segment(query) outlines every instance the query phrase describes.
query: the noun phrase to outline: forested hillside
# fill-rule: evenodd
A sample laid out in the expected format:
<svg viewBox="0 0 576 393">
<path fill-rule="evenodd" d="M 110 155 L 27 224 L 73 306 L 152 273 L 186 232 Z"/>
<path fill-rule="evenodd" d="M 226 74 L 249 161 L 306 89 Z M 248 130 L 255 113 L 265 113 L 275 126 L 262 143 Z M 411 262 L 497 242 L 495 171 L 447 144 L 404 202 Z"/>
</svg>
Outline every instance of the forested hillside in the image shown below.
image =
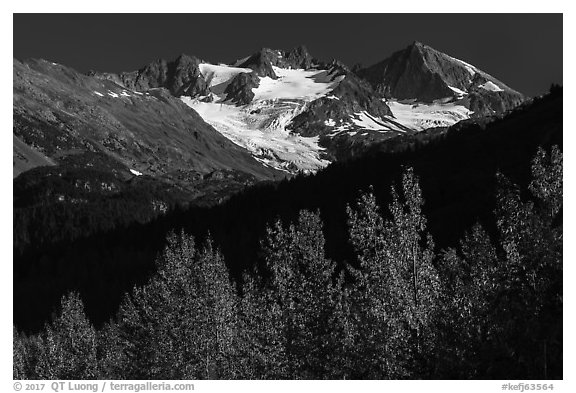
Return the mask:
<svg viewBox="0 0 576 393">
<path fill-rule="evenodd" d="M 231 276 L 217 242 L 209 238 L 201 243 L 185 232 L 172 232 L 162 253 L 156 260 L 157 272 L 143 285 L 132 288 L 123 298 L 119 311 L 109 322 L 96 329 L 88 319 L 80 295 L 73 293 L 63 297 L 57 314 L 39 334 L 27 336 L 14 329 L 14 378 L 19 379 L 330 379 L 471 378 L 553 379 L 562 377 L 562 153 L 556 145 L 549 150 L 539 149 L 531 161 L 527 194 L 522 197 L 519 187 L 499 171 L 496 176 L 496 199 L 494 215 L 497 241 L 493 240 L 479 223 L 471 226 L 455 246 L 438 250 L 424 211 L 427 203 L 414 168 L 405 168 L 399 185 L 392 187 L 386 207 L 380 207 L 372 190 L 362 193 L 344 212 L 354 261 L 337 263 L 325 253 L 324 233 L 328 227 L 318 212 L 301 210 L 295 223 L 287 226 L 280 221 L 267 225 L 259 249 L 262 265 L 247 269 L 238 279 Z"/>
</svg>

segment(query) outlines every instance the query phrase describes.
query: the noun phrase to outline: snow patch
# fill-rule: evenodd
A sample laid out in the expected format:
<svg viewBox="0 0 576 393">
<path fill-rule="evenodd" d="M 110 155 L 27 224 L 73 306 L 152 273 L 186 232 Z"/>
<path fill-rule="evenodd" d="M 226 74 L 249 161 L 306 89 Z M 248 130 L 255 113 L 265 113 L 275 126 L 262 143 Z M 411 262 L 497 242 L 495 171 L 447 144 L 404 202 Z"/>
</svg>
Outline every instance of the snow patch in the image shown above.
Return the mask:
<svg viewBox="0 0 576 393">
<path fill-rule="evenodd" d="M 335 128 L 333 132 L 326 135 L 329 137 L 334 137 L 344 132 L 352 129 L 353 128 L 352 124 L 351 124 L 347 122 L 342 122 L 341 120 L 341 125 Z"/>
<path fill-rule="evenodd" d="M 138 176 L 142 176 L 142 173 L 133 169 L 130 169 L 130 171 L 133 175 Z"/>
<path fill-rule="evenodd" d="M 101 93 L 96 91 L 92 91 L 95 92 L 93 93 L 101 97 L 104 97 L 104 94 Z"/>
<path fill-rule="evenodd" d="M 461 98 L 469 93 L 454 87 L 450 86 L 448 86 L 451 90 L 455 92 L 459 97 L 460 98 Z"/>
<path fill-rule="evenodd" d="M 481 85 L 479 85 L 479 88 L 486 89 L 484 90 L 495 92 L 499 92 L 504 91 L 504 90 L 494 83 L 490 81 L 487 81 L 487 82 Z"/>
<path fill-rule="evenodd" d="M 110 90 L 109 89 L 107 94 L 112 97 L 115 98 L 119 98 L 119 95 L 115 93 Z"/>
<path fill-rule="evenodd" d="M 334 89 L 342 80 L 345 76 L 339 76 L 333 79 L 328 70 L 313 70 L 291 69 L 285 69 L 277 67 L 273 67 L 274 72 L 278 77 L 278 79 L 273 79 L 268 77 L 260 78 L 260 83 L 258 87 L 252 89 L 254 95 L 254 100 L 294 99 L 300 99 L 309 102 L 324 96 Z"/>
<path fill-rule="evenodd" d="M 468 119 L 473 112 L 464 106 L 453 103 L 443 103 L 437 102 L 430 104 L 410 102 L 411 101 L 403 101 L 389 100 L 387 103 L 393 113 L 395 120 L 413 130 L 418 131 L 433 127 L 448 127 L 462 120 Z"/>
<path fill-rule="evenodd" d="M 382 131 L 391 131 L 390 127 L 384 124 L 382 119 L 380 119 L 371 115 L 365 111 L 360 112 L 355 114 L 351 119 L 354 124 L 360 128 L 365 130 Z"/>
<path fill-rule="evenodd" d="M 329 119 L 324 122 L 324 123 L 326 126 L 330 126 L 332 127 L 336 125 L 336 123 L 333 119 Z"/>
<path fill-rule="evenodd" d="M 470 75 L 473 76 L 478 72 L 477 68 L 472 65 L 461 60 L 450 56 L 449 57 L 464 66 Z"/>
</svg>

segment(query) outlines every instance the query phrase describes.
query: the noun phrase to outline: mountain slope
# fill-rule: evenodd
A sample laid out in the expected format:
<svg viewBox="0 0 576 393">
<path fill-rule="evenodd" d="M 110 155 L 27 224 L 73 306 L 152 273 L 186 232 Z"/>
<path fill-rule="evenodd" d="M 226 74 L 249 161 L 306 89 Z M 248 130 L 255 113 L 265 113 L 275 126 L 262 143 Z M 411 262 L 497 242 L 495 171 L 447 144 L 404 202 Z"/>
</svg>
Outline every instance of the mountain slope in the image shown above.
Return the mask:
<svg viewBox="0 0 576 393">
<path fill-rule="evenodd" d="M 99 152 L 125 167 L 126 172 L 132 169 L 144 174 L 173 179 L 180 171 L 196 176 L 200 176 L 216 171 L 238 171 L 260 179 L 272 178 L 277 174 L 256 161 L 243 149 L 232 143 L 209 125 L 196 113 L 163 89 L 149 89 L 144 93 L 121 86 L 109 80 L 82 75 L 69 68 L 41 60 L 22 62 L 14 60 L 14 136 L 56 162 L 66 157 L 74 157 L 89 152 Z M 184 87 L 177 87 L 181 82 L 173 82 L 170 87 L 178 93 Z M 139 79 L 132 86 L 136 88 L 146 83 Z"/>
<path fill-rule="evenodd" d="M 431 103 L 436 100 L 451 98 L 460 102 L 478 116 L 504 112 L 513 108 L 523 101 L 524 97 L 519 93 L 485 72 L 463 61 L 447 55 L 419 42 L 415 42 L 406 48 L 393 54 L 388 58 L 374 65 L 358 71 L 358 75 L 368 81 L 374 88 L 378 92 L 385 97 L 400 100 L 414 100 L 426 103 Z"/>
</svg>

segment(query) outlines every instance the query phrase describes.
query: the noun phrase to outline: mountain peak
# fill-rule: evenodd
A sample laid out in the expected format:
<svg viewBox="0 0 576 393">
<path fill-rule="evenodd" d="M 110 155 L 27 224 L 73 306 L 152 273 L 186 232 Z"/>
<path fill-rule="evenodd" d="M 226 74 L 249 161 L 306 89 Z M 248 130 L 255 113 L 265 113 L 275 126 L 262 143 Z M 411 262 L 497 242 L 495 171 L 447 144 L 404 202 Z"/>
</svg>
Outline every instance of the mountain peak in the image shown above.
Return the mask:
<svg viewBox="0 0 576 393">
<path fill-rule="evenodd" d="M 448 55 L 418 41 L 415 41 L 407 47 L 394 53 L 386 59 L 372 66 L 358 71 L 358 75 L 367 80 L 379 93 L 388 98 L 405 99 L 414 99 L 425 102 L 430 102 L 449 99 L 460 100 L 478 115 L 500 113 L 514 107 L 523 100 L 523 96 L 487 73 L 463 61 Z"/>
<path fill-rule="evenodd" d="M 176 57 L 175 62 L 175 63 L 196 62 L 200 60 L 197 57 L 189 55 L 185 53 L 182 53 Z"/>
<path fill-rule="evenodd" d="M 444 56 L 449 57 L 449 56 L 438 50 L 426 44 L 419 41 L 413 41 L 409 46 L 404 49 L 398 52 L 415 53 L 421 56 L 429 56 L 427 57 L 433 56 L 440 57 Z"/>
<path fill-rule="evenodd" d="M 199 69 L 199 64 L 204 61 L 196 57 L 182 53 L 172 61 L 168 61 L 164 59 L 157 59 L 137 71 L 125 72 L 119 74 L 107 73 L 93 73 L 90 75 L 102 79 L 107 79 L 112 81 L 131 90 L 144 91 L 155 88 L 166 88 L 172 95 L 177 96 L 186 95 L 191 96 L 207 93 L 208 87 Z"/>
<path fill-rule="evenodd" d="M 300 45 L 287 52 L 285 56 L 289 66 L 293 68 L 300 68 L 307 69 L 311 67 L 314 60 L 304 45 Z"/>
<path fill-rule="evenodd" d="M 288 53 L 293 53 L 310 56 L 310 55 L 306 46 L 302 44 L 291 49 Z"/>
<path fill-rule="evenodd" d="M 259 77 L 269 77 L 273 79 L 278 79 L 272 67 L 289 68 L 296 68 L 308 69 L 312 67 L 314 60 L 304 45 L 300 45 L 288 51 L 266 48 L 262 48 L 242 62 L 237 66 L 244 68 L 251 68 Z"/>
</svg>

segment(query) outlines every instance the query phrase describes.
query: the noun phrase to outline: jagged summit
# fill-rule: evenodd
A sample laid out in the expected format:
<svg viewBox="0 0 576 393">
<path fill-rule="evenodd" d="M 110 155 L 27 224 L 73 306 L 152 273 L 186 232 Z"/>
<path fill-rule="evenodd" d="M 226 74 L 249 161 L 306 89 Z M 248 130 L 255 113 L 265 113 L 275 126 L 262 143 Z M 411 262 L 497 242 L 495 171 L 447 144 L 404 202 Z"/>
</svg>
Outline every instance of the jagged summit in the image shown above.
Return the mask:
<svg viewBox="0 0 576 393">
<path fill-rule="evenodd" d="M 303 69 L 307 70 L 311 68 L 316 61 L 309 53 L 306 46 L 302 45 L 287 51 L 275 49 L 264 48 L 235 65 L 244 68 L 249 68 L 255 71 L 258 76 L 267 77 L 274 79 L 278 77 L 273 70 L 273 66 L 282 68 Z"/>
<path fill-rule="evenodd" d="M 315 59 L 311 56 L 307 49 L 305 45 L 300 45 L 285 53 L 285 58 L 288 63 L 294 68 L 301 68 L 306 69 L 310 68 L 313 64 Z"/>
<path fill-rule="evenodd" d="M 171 61 L 160 59 L 154 61 L 137 71 L 125 72 L 118 74 L 92 72 L 88 75 L 110 80 L 129 89 L 139 91 L 144 91 L 155 88 L 166 88 L 172 95 L 176 96 L 187 95 L 191 96 L 208 94 L 208 86 L 200 71 L 199 67 L 204 61 L 196 57 L 185 54 L 180 54 L 175 60 Z"/>
</svg>

